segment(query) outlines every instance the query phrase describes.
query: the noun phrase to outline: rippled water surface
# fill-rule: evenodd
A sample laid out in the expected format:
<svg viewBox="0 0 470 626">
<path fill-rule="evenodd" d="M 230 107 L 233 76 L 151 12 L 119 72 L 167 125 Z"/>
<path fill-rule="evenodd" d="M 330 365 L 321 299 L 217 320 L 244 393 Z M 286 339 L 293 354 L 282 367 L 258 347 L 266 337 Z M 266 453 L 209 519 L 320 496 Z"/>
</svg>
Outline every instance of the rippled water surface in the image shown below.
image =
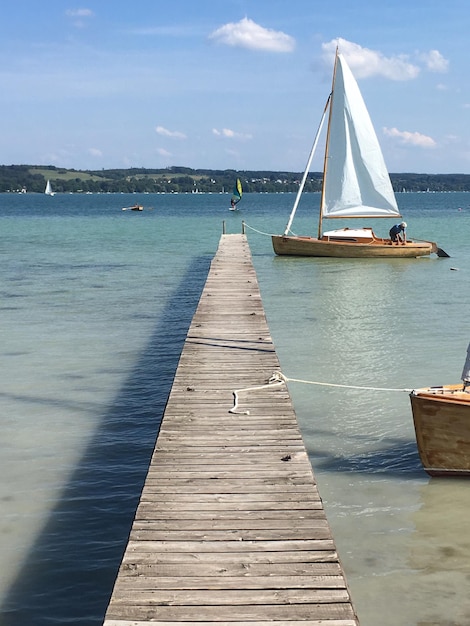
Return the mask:
<svg viewBox="0 0 470 626">
<path fill-rule="evenodd" d="M 66 624 L 89 626 L 102 622 L 183 342 L 225 222 L 226 232 L 240 232 L 242 218 L 248 225 L 247 233 L 268 320 L 285 376 L 302 381 L 288 384 L 362 626 L 463 626 L 470 623 L 468 518 L 470 487 L 466 481 L 429 479 L 422 470 L 417 453 L 408 395 L 403 389 L 458 381 L 468 346 L 470 194 L 399 194 L 398 201 L 408 224 L 409 236 L 436 240 L 452 257 L 448 259 L 376 260 L 296 259 L 274 257 L 267 233 L 282 232 L 294 198 L 290 195 L 245 195 L 240 212 L 229 213 L 227 196 L 218 195 L 55 195 L 0 195 L 0 303 L 2 367 L 0 441 L 0 626 Z M 300 234 L 316 233 L 315 194 L 303 201 L 294 229 Z M 120 210 L 137 200 L 147 208 L 141 214 Z M 383 220 L 373 227 L 384 235 L 391 224 Z"/>
</svg>

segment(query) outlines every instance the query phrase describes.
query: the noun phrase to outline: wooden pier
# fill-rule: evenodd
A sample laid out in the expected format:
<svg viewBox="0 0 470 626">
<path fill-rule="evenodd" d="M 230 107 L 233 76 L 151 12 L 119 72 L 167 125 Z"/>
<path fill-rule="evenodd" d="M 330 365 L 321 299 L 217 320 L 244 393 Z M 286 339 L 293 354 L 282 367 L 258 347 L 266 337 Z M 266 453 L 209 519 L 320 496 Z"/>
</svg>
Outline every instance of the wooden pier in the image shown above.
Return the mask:
<svg viewBox="0 0 470 626">
<path fill-rule="evenodd" d="M 272 378 L 280 367 L 267 324 L 246 236 L 223 234 L 185 342 L 132 529 L 104 622 L 105 626 L 173 626 L 189 624 L 227 626 L 359 626 L 285 382 Z"/>
</svg>

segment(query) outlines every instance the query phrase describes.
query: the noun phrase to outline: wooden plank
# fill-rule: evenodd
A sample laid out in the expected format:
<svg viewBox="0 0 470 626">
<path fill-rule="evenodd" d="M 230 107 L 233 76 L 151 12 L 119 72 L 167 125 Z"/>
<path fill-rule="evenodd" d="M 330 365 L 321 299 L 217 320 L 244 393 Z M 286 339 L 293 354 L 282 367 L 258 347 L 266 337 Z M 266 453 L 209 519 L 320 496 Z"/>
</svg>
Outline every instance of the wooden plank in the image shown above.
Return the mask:
<svg viewBox="0 0 470 626">
<path fill-rule="evenodd" d="M 248 550 L 243 552 L 199 552 L 195 555 L 192 551 L 175 551 L 152 550 L 150 547 L 148 552 L 142 551 L 128 551 L 124 554 L 120 575 L 124 575 L 126 568 L 144 564 L 159 565 L 163 564 L 172 565 L 192 565 L 197 564 L 203 567 L 203 571 L 207 573 L 213 565 L 223 568 L 228 568 L 236 564 L 248 572 L 251 568 L 261 565 L 272 567 L 274 572 L 281 566 L 293 564 L 297 566 L 313 563 L 338 563 L 338 556 L 332 543 L 323 542 L 316 550 L 292 551 L 287 550 L 275 551 L 252 552 Z"/>
<path fill-rule="evenodd" d="M 276 626 L 325 626 L 325 621 L 321 619 L 310 619 L 301 621 L 293 620 L 277 620 L 275 623 Z M 257 621 L 217 621 L 217 626 L 273 626 L 272 620 L 266 621 Z M 142 621 L 131 619 L 131 621 L 118 619 L 118 620 L 111 619 L 106 621 L 106 626 L 149 626 L 149 620 Z M 328 626 L 357 626 L 357 621 L 354 619 L 341 619 L 339 620 L 333 619 L 328 621 Z M 188 621 L 170 621 L 152 620 L 151 624 L 155 626 L 188 626 Z M 212 621 L 198 621 L 197 626 L 209 626 L 215 623 Z"/>
<path fill-rule="evenodd" d="M 149 540 L 143 541 L 130 539 L 128 543 L 128 549 L 130 553 L 143 552 L 182 552 L 199 555 L 209 552 L 213 554 L 218 553 L 235 553 L 239 555 L 246 552 L 268 552 L 273 553 L 280 552 L 307 551 L 334 549 L 334 542 L 330 536 L 322 539 L 316 538 L 309 540 L 282 539 L 268 540 L 231 540 L 201 541 L 197 539 L 193 541 L 189 540 Z"/>
<path fill-rule="evenodd" d="M 179 591 L 184 590 L 198 591 L 210 589 L 232 591 L 241 589 L 262 591 L 266 589 L 276 590 L 281 589 L 303 589 L 314 590 L 341 589 L 344 597 L 344 578 L 340 575 L 315 575 L 311 574 L 302 576 L 297 574 L 289 576 L 283 575 L 253 576 L 248 578 L 244 576 L 212 576 L 202 575 L 198 572 L 193 576 L 179 574 L 173 577 L 164 576 L 157 570 L 152 577 L 147 570 L 141 571 L 138 575 L 135 571 L 133 576 L 122 577 L 120 584 L 120 590 L 126 593 L 133 592 L 142 592 L 148 589 L 155 593 L 155 589 Z M 137 603 L 140 603 L 140 599 L 136 597 Z M 241 598 L 237 591 L 237 599 Z M 213 596 L 216 602 L 217 597 Z M 260 594 L 256 594 L 257 599 Z"/>
<path fill-rule="evenodd" d="M 244 621 L 249 622 L 260 619 L 263 617 L 268 621 L 276 623 L 281 620 L 308 620 L 313 616 L 319 620 L 323 620 L 322 624 L 328 626 L 330 620 L 353 620 L 355 616 L 350 604 L 346 602 L 304 603 L 288 602 L 289 598 L 285 597 L 283 602 L 279 601 L 279 604 L 255 604 L 245 603 L 225 605 L 200 605 L 196 606 L 192 604 L 171 605 L 167 604 L 157 606 L 146 602 L 141 605 L 126 603 L 124 598 L 109 607 L 107 615 L 112 619 L 121 619 L 146 621 L 147 626 L 159 621 L 180 621 L 198 625 L 201 620 L 217 624 L 221 621 Z M 105 626 L 109 626 L 109 622 L 105 622 Z M 352 623 L 357 626 L 357 620 Z M 206 594 L 210 597 L 210 591 Z"/>
<path fill-rule="evenodd" d="M 180 563 L 126 563 L 125 577 L 175 577 L 182 578 L 200 576 L 203 568 L 205 578 L 211 577 L 224 578 L 229 577 L 234 579 L 243 576 L 243 581 L 247 576 L 267 581 L 277 576 L 289 577 L 342 576 L 340 565 L 336 561 L 328 562 L 318 561 L 306 563 L 278 563 L 276 568 L 272 563 L 245 563 L 224 561 L 224 564 L 208 563 L 192 563 L 188 562 Z M 212 584 L 209 580 L 206 584 Z M 221 585 L 226 583 L 220 582 Z M 292 581 L 294 585 L 296 581 Z"/>
<path fill-rule="evenodd" d="M 359 626 L 286 385 L 271 378 L 280 368 L 267 324 L 247 241 L 243 235 L 223 235 L 187 336 L 150 464 L 149 470 L 105 619 L 104 626 L 176 626 L 190 623 L 242 626 Z"/>
<path fill-rule="evenodd" d="M 224 589 L 217 589 L 212 580 L 208 583 L 210 591 L 184 587 L 183 582 L 178 589 L 155 587 L 151 585 L 149 589 L 144 588 L 142 579 L 140 582 L 140 588 L 130 587 L 124 584 L 124 578 L 120 583 L 121 596 L 117 601 L 117 605 L 123 604 L 129 607 L 135 606 L 154 607 L 182 606 L 186 608 L 202 606 L 200 605 L 223 607 L 250 606 L 252 611 L 255 605 L 271 606 L 280 605 L 296 605 L 320 603 L 330 604 L 348 602 L 347 590 L 328 587 L 316 589 L 308 588 L 273 589 L 268 585 L 264 588 L 248 588 L 245 584 L 243 589 L 229 589 L 226 584 Z"/>
</svg>

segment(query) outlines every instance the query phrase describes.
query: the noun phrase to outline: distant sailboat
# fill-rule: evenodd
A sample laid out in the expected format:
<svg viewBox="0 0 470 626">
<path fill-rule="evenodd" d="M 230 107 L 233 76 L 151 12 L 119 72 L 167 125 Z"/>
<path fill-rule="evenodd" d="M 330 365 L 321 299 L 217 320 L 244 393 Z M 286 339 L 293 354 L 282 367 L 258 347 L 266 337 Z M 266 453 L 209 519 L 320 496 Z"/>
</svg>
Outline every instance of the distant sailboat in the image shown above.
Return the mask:
<svg viewBox="0 0 470 626">
<path fill-rule="evenodd" d="M 55 192 L 52 191 L 51 185 L 49 180 L 47 180 L 46 188 L 44 193 L 51 196 L 55 195 Z"/>
<path fill-rule="evenodd" d="M 243 194 L 242 185 L 240 179 L 237 179 L 234 188 L 233 193 L 231 199 L 231 203 L 230 210 L 232 211 L 236 211 L 238 203 L 241 201 L 242 195 Z"/>
</svg>

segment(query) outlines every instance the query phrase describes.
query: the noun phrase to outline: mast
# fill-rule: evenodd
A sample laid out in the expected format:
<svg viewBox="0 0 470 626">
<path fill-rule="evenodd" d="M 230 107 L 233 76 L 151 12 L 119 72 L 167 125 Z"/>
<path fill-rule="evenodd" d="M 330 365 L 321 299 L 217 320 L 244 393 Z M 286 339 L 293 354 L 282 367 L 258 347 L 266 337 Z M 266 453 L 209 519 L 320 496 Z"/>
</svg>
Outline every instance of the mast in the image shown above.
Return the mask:
<svg viewBox="0 0 470 626">
<path fill-rule="evenodd" d="M 335 84 L 338 59 L 338 48 L 337 46 L 336 51 L 331 91 L 329 100 L 330 104 L 327 133 L 325 151 L 324 159 L 323 176 L 319 215 L 318 238 L 319 240 L 322 235 L 322 227 L 323 209 L 325 198 L 325 184 L 327 172 L 327 166 L 329 155 L 329 144 L 331 128 L 332 106 L 334 95 Z"/>
</svg>

